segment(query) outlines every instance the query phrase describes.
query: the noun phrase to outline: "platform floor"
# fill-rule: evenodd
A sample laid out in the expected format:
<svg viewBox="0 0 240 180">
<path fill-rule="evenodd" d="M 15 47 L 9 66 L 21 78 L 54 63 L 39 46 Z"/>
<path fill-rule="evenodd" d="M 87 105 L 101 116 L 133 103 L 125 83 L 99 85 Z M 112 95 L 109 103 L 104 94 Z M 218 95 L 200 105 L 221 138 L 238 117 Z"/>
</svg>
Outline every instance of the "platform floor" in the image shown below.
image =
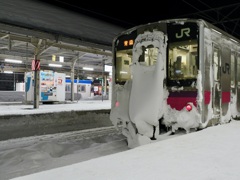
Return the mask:
<svg viewBox="0 0 240 180">
<path fill-rule="evenodd" d="M 64 103 L 58 104 L 60 103 L 46 104 L 40 104 L 38 109 L 37 107 L 37 109 L 31 104 L 24 104 L 21 102 L 0 102 L 0 116 L 9 115 L 15 115 L 34 114 L 38 114 L 55 112 L 76 111 L 98 110 L 110 110 L 111 108 L 111 101 L 109 100 L 81 100 L 79 101 L 67 101 Z"/>
<path fill-rule="evenodd" d="M 0 141 L 9 139 L 32 136 L 39 135 L 59 133 L 89 129 L 114 126 L 110 120 L 110 116 L 111 100 L 81 100 L 83 101 L 66 102 L 62 104 L 40 104 L 38 108 L 34 108 L 33 104 L 28 105 L 20 103 L 0 103 Z"/>
</svg>

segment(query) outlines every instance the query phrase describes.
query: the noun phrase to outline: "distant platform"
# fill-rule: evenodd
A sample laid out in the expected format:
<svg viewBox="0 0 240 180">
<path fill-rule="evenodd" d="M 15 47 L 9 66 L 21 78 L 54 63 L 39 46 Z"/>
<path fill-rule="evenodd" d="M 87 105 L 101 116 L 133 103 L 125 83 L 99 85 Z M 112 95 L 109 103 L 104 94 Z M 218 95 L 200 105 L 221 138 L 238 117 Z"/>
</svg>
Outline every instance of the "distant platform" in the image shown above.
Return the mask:
<svg viewBox="0 0 240 180">
<path fill-rule="evenodd" d="M 23 91 L 0 91 L 0 101 L 1 105 L 3 103 L 7 104 L 8 103 L 29 103 L 31 102 L 26 102 L 25 97 L 25 92 Z M 98 95 L 97 95 L 85 98 L 82 97 L 81 94 L 75 93 L 74 96 L 74 101 L 85 100 L 108 100 L 109 98 L 109 96 L 107 95 L 102 95 L 104 96 Z M 65 95 L 65 101 L 71 101 L 71 93 L 66 92 Z M 64 103 L 63 101 L 62 103 Z"/>
<path fill-rule="evenodd" d="M 40 104 L 39 108 L 35 109 L 32 105 L 21 104 L 16 102 L 11 104 L 0 103 L 0 140 L 4 140 L 16 138 L 32 136 L 39 135 L 50 134 L 73 131 L 96 128 L 113 126 L 110 120 L 109 114 L 110 116 L 111 101 L 107 100 L 89 100 L 85 101 L 81 101 L 67 102 L 63 104 Z"/>
</svg>

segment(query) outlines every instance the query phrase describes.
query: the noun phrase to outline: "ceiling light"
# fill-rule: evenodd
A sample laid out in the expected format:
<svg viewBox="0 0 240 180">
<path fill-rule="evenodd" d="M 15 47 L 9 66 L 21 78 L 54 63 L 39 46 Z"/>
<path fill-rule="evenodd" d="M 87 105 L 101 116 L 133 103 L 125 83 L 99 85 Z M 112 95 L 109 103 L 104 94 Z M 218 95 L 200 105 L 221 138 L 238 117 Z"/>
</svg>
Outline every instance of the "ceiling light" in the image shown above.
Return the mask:
<svg viewBox="0 0 240 180">
<path fill-rule="evenodd" d="M 62 65 L 60 64 L 49 64 L 50 67 L 62 67 Z"/>
<path fill-rule="evenodd" d="M 108 65 L 104 65 L 104 71 L 107 72 L 112 72 L 112 66 Z"/>
<path fill-rule="evenodd" d="M 83 67 L 83 70 L 88 70 L 93 71 L 95 69 L 88 67 Z"/>
<path fill-rule="evenodd" d="M 20 60 L 9 59 L 5 59 L 5 62 L 18 63 L 22 63 L 22 61 Z"/>
<path fill-rule="evenodd" d="M 14 72 L 12 71 L 4 71 L 4 73 L 11 74 Z"/>
<path fill-rule="evenodd" d="M 64 56 L 59 56 L 59 62 L 64 62 Z"/>
</svg>

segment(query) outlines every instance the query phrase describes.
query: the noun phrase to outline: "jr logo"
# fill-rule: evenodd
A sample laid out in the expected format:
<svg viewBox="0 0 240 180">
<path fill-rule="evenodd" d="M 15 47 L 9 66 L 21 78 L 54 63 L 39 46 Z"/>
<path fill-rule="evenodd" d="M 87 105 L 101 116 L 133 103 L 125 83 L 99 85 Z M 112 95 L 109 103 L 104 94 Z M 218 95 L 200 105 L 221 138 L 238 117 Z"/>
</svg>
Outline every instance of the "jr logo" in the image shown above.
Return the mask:
<svg viewBox="0 0 240 180">
<path fill-rule="evenodd" d="M 225 63 L 225 66 L 222 67 L 222 72 L 225 74 L 226 73 L 230 74 L 230 67 L 229 63 Z"/>
<path fill-rule="evenodd" d="M 181 30 L 180 34 L 176 33 L 176 38 L 182 38 L 184 35 L 185 33 L 185 36 L 189 37 L 190 35 L 190 28 L 185 28 L 181 29 Z"/>
</svg>

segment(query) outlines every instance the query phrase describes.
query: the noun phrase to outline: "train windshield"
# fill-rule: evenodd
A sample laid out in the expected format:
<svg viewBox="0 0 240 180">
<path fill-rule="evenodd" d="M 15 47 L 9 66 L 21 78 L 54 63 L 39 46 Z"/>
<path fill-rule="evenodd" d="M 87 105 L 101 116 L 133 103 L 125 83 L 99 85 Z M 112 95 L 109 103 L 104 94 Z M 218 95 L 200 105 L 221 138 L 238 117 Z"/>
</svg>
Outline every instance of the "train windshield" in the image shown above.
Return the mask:
<svg viewBox="0 0 240 180">
<path fill-rule="evenodd" d="M 116 55 L 116 62 L 115 67 L 116 65 L 115 79 L 116 83 L 122 84 L 122 83 L 124 84 L 127 80 L 131 79 L 130 65 L 132 64 L 132 49 L 128 50 L 122 50 L 117 52 Z"/>
<path fill-rule="evenodd" d="M 185 43 L 177 44 L 170 44 L 169 47 L 168 67 L 168 76 L 169 80 L 181 80 L 195 78 L 197 77 L 198 63 L 197 45 L 196 41 L 195 43 L 183 42 Z"/>
<path fill-rule="evenodd" d="M 132 49 L 128 50 L 122 50 L 117 52 L 116 55 L 116 69 L 115 76 L 116 82 L 120 83 L 121 85 L 121 81 L 123 83 L 128 80 L 132 78 L 131 77 L 130 67 L 132 63 Z M 152 66 L 156 64 L 158 52 L 158 48 L 153 47 L 149 46 L 151 47 L 144 48 L 142 56 L 139 59 L 139 63 L 146 66 Z"/>
<path fill-rule="evenodd" d="M 168 49 L 167 72 L 167 86 L 190 86 L 197 79 L 197 75 L 199 67 L 198 56 L 198 26 L 194 23 L 187 23 L 183 24 L 168 24 L 168 35 L 169 39 L 168 44 Z"/>
</svg>

